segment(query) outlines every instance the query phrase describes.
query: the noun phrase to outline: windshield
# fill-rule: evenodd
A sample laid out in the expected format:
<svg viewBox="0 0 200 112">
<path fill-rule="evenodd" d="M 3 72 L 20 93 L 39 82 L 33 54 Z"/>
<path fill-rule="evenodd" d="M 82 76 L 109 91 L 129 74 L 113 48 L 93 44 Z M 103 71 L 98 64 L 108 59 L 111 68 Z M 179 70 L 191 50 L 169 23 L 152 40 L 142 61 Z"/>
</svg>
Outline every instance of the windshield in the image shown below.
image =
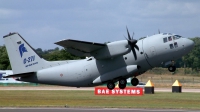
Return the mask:
<svg viewBox="0 0 200 112">
<path fill-rule="evenodd" d="M 174 35 L 173 38 L 175 40 L 181 38 L 181 36 L 179 35 Z"/>
</svg>

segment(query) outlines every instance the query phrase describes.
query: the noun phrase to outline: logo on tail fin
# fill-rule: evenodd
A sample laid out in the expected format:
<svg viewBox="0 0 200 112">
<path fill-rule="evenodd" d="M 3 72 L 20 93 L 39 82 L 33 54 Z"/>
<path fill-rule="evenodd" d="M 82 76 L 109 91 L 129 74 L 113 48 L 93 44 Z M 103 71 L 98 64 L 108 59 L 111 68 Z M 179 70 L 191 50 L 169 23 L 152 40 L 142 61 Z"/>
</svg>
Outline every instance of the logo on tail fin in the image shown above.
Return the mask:
<svg viewBox="0 0 200 112">
<path fill-rule="evenodd" d="M 0 80 L 2 80 L 3 74 L 0 74 Z"/>
<path fill-rule="evenodd" d="M 25 49 L 24 44 L 21 44 L 19 47 L 20 56 L 22 57 L 24 52 L 28 52 L 26 48 Z"/>
</svg>

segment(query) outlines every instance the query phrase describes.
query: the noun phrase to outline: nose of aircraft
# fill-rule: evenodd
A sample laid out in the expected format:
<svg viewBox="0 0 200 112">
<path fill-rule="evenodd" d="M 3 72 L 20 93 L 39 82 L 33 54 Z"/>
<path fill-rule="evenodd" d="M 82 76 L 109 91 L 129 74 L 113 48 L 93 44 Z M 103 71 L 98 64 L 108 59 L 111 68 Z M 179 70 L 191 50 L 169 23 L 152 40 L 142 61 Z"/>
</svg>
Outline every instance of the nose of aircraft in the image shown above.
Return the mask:
<svg viewBox="0 0 200 112">
<path fill-rule="evenodd" d="M 194 46 L 194 42 L 193 41 L 189 39 L 185 39 L 185 47 L 187 52 L 188 52 L 192 50 Z"/>
</svg>

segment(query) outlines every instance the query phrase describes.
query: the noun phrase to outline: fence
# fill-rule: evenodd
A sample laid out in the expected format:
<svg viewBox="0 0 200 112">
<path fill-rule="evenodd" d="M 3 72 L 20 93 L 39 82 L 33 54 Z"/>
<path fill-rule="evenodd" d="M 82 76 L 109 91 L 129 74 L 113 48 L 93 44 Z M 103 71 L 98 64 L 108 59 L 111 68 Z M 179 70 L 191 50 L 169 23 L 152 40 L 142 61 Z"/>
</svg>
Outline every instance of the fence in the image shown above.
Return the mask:
<svg viewBox="0 0 200 112">
<path fill-rule="evenodd" d="M 171 87 L 173 83 L 177 80 L 185 87 L 200 87 L 200 77 L 184 76 L 186 77 L 182 76 L 161 76 L 157 75 L 151 76 L 147 77 L 149 76 L 144 76 L 140 75 L 142 76 L 136 77 L 138 78 L 140 82 L 144 82 L 145 83 L 149 80 L 151 80 L 154 84 L 155 86 L 168 87 L 170 86 Z"/>
</svg>

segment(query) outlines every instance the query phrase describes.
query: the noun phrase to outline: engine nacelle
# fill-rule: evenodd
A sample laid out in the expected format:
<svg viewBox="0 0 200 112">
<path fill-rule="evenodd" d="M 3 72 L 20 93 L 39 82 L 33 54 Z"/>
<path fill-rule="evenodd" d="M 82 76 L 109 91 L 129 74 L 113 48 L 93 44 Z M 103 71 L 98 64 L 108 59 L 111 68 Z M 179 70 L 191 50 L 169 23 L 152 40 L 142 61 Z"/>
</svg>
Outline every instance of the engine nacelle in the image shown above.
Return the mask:
<svg viewBox="0 0 200 112">
<path fill-rule="evenodd" d="M 130 46 L 129 45 L 127 40 L 123 40 L 121 41 L 117 41 L 106 44 L 108 45 L 98 50 L 91 53 L 94 58 L 99 59 L 105 59 L 115 57 L 120 55 L 124 55 L 130 52 L 131 50 Z"/>
</svg>

